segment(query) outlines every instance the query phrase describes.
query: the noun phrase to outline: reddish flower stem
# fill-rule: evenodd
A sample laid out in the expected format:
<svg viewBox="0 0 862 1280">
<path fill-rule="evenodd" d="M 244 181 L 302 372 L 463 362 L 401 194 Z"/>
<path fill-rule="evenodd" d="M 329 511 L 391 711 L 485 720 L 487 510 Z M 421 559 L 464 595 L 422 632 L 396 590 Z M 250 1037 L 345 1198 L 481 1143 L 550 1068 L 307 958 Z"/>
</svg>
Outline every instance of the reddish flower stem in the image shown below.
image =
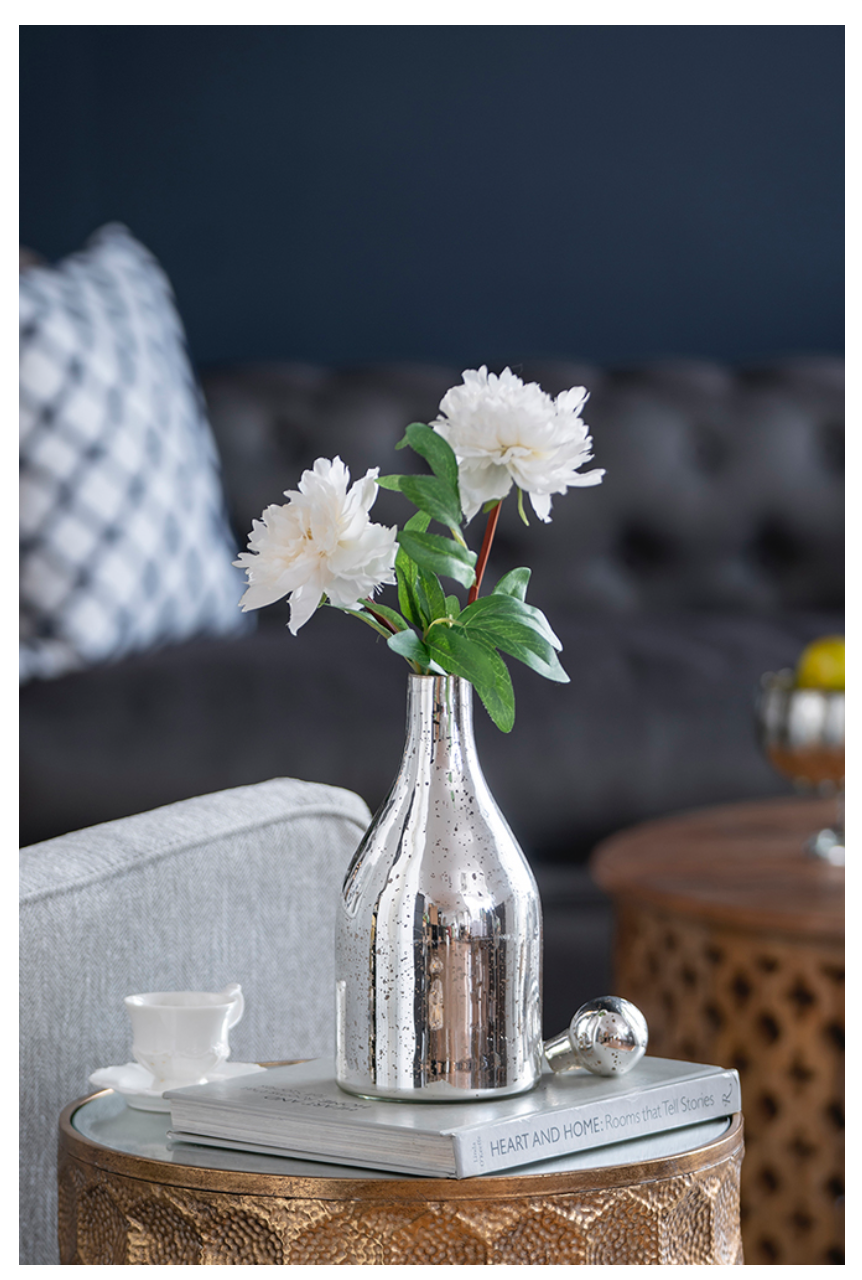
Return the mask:
<svg viewBox="0 0 862 1280">
<path fill-rule="evenodd" d="M 481 584 L 496 529 L 502 503 L 498 502 L 489 513 L 482 544 L 475 571 L 475 581 L 469 592 L 468 604 L 472 604 L 478 597 Z"/>
</svg>

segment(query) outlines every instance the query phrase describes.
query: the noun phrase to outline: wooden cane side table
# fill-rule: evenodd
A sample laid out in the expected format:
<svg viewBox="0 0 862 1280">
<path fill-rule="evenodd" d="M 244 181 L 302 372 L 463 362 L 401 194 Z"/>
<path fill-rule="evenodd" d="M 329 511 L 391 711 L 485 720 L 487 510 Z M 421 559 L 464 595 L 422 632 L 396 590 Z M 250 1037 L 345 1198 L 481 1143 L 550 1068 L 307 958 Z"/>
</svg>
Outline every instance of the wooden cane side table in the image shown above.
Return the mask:
<svg viewBox="0 0 862 1280">
<path fill-rule="evenodd" d="M 843 1262 L 844 1120 L 844 870 L 805 855 L 805 838 L 833 821 L 833 809 L 827 801 L 790 798 L 719 807 L 643 824 L 606 840 L 593 854 L 594 879 L 613 897 L 615 913 L 615 990 L 640 1006 L 649 1023 L 651 1054 L 733 1066 L 740 1072 L 748 1154 L 742 1176 L 742 1230 L 747 1264 L 839 1264 Z"/>
<path fill-rule="evenodd" d="M 90 1265 L 193 1264 L 325 1265 L 664 1264 L 740 1264 L 739 1179 L 743 1149 L 741 1116 L 660 1135 L 665 1153 L 655 1158 L 656 1138 L 560 1160 L 510 1175 L 455 1180 L 397 1176 L 237 1152 L 166 1144 L 167 1115 L 131 1111 L 108 1089 L 66 1107 L 59 1125 L 59 1244 L 62 1263 Z M 622 1146 L 639 1154 L 633 1163 L 613 1164 Z"/>
</svg>

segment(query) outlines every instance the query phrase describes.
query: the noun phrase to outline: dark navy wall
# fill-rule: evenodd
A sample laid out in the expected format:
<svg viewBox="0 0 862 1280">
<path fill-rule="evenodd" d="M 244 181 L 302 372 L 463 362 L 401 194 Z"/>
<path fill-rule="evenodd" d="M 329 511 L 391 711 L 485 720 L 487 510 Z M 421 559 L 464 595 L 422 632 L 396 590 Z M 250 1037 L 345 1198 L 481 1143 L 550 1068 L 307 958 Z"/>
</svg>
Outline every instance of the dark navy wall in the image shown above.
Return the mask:
<svg viewBox="0 0 862 1280">
<path fill-rule="evenodd" d="M 107 219 L 122 219 L 160 257 L 173 281 L 198 361 L 291 357 L 325 361 L 417 359 L 467 364 L 559 355 L 615 362 L 676 353 L 744 360 L 783 353 L 843 350 L 843 27 L 81 27 L 24 27 L 21 52 L 21 239 L 52 257 L 68 252 Z"/>
</svg>

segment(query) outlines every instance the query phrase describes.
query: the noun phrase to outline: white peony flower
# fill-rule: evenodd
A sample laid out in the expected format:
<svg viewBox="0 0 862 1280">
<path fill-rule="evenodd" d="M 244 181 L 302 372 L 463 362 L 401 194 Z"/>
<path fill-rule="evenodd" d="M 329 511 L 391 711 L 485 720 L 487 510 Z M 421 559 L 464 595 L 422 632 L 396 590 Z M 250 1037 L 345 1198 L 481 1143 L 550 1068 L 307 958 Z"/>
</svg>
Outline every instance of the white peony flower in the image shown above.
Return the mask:
<svg viewBox="0 0 862 1280">
<path fill-rule="evenodd" d="M 289 595 L 290 609 L 289 629 L 294 636 L 315 611 L 324 595 L 338 608 L 356 608 L 361 600 L 383 585 L 395 583 L 396 529 L 370 522 L 368 513 L 376 498 L 378 469 L 373 469 L 348 489 L 350 473 L 339 457 L 331 461 L 320 457 L 301 477 L 298 491 L 285 491 L 288 504 L 267 506 L 260 521 L 254 520 L 247 550 L 234 563 L 246 571 L 249 585 L 239 604 L 244 611 L 260 608 Z"/>
<path fill-rule="evenodd" d="M 463 510 L 468 522 L 486 502 L 504 498 L 514 484 L 528 493 L 537 516 L 544 522 L 550 522 L 551 494 L 564 493 L 569 487 L 599 484 L 605 472 L 597 469 L 581 474 L 576 470 L 592 458 L 592 440 L 580 415 L 589 394 L 581 386 L 567 390 L 554 399 L 534 383 L 525 384 L 508 368 L 496 376 L 484 367 L 463 372 L 463 384 L 450 389 L 440 403 L 440 416 L 430 424 L 452 447 L 459 464 L 459 481 Z"/>
</svg>

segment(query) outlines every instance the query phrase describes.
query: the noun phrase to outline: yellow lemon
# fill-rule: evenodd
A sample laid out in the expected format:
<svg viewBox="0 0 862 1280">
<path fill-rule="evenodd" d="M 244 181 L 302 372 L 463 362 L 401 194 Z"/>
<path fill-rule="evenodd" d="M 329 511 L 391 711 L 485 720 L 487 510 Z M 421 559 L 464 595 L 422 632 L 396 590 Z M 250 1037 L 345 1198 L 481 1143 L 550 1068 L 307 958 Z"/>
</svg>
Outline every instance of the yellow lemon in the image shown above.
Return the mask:
<svg viewBox="0 0 862 1280">
<path fill-rule="evenodd" d="M 843 636 L 827 636 L 815 640 L 804 649 L 798 661 L 796 673 L 796 685 L 801 688 L 815 688 L 834 691 L 843 691 L 845 687 L 845 640 Z"/>
</svg>

